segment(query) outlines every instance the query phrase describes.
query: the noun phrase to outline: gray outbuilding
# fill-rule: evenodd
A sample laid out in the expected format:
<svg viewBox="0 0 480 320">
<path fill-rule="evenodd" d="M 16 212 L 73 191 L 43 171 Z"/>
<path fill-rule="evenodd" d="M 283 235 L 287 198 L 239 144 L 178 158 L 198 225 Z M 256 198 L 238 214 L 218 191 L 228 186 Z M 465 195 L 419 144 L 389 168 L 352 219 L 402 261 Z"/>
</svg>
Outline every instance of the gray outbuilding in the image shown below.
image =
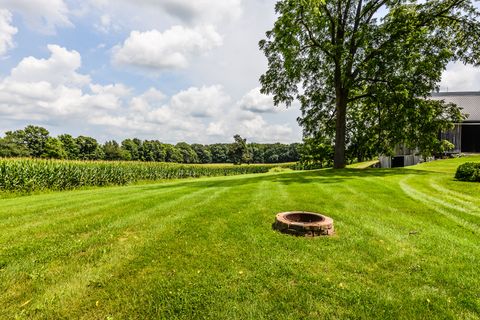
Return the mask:
<svg viewBox="0 0 480 320">
<path fill-rule="evenodd" d="M 447 103 L 453 103 L 462 108 L 462 113 L 466 114 L 466 120 L 461 123 L 455 124 L 455 128 L 451 131 L 442 133 L 441 138 L 449 141 L 455 145 L 454 153 L 480 153 L 480 91 L 474 92 L 446 92 L 432 93 L 431 99 L 443 100 Z"/>
<path fill-rule="evenodd" d="M 453 103 L 460 107 L 466 118 L 462 123 L 456 123 L 454 129 L 449 131 L 440 133 L 440 139 L 449 141 L 455 146 L 451 153 L 480 153 L 480 91 L 474 92 L 444 92 L 432 93 L 431 99 L 439 100 L 443 100 L 447 103 Z M 380 164 L 381 168 L 400 167 L 414 165 L 421 161 L 421 157 L 418 154 L 416 149 L 408 149 L 399 144 L 395 149 L 395 156 L 391 157 L 387 156 L 379 156 Z"/>
</svg>

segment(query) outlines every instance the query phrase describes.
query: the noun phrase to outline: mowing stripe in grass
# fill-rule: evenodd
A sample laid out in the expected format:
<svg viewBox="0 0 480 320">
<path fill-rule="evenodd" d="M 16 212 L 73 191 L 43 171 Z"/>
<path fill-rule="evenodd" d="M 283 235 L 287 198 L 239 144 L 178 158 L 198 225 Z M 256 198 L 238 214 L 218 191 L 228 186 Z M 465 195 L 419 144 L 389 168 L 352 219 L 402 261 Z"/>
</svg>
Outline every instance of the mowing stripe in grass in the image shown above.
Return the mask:
<svg viewBox="0 0 480 320">
<path fill-rule="evenodd" d="M 2 255 L 7 257 L 11 255 L 20 258 L 25 255 L 34 254 L 43 247 L 53 248 L 55 253 L 56 248 L 47 245 L 52 243 L 56 243 L 59 239 L 50 236 L 49 238 L 37 238 L 36 242 L 28 247 L 29 250 L 25 250 L 24 244 L 31 241 L 31 237 L 45 232 L 53 227 L 58 231 L 56 233 L 62 238 L 72 238 L 79 234 L 86 231 L 95 232 L 111 221 L 117 220 L 126 215 L 132 219 L 136 216 L 130 213 L 132 209 L 139 206 L 145 207 L 143 200 L 151 198 L 150 194 L 143 194 L 140 196 L 131 196 L 114 201 L 110 200 L 105 205 L 98 207 L 87 205 L 76 213 L 77 215 L 67 211 L 67 214 L 62 216 L 60 220 L 54 220 L 49 223 L 37 226 L 34 234 L 25 229 L 26 232 L 21 232 L 27 236 L 22 239 L 17 231 L 19 228 L 14 228 L 11 233 L 7 228 L 5 235 L 7 239 L 6 244 L 10 241 L 16 243 L 7 250 Z M 200 189 L 190 194 L 185 194 L 183 190 L 176 189 L 159 205 L 166 205 L 180 201 L 185 201 L 184 199 L 195 196 L 198 193 L 202 194 L 208 191 Z M 111 208 L 116 208 L 117 215 L 105 215 L 104 212 L 111 212 Z M 24 246 L 24 250 L 20 252 L 16 248 Z M 151 208 L 150 202 L 146 202 Z"/>
<path fill-rule="evenodd" d="M 51 191 L 47 193 L 43 193 L 31 195 L 20 196 L 13 198 L 8 198 L 0 199 L 1 206 L 0 207 L 0 216 L 7 215 L 16 209 L 20 203 L 29 202 L 29 210 L 43 210 L 47 205 L 47 207 L 52 204 L 46 200 L 54 201 L 60 199 L 61 199 L 62 203 L 68 203 L 81 202 L 92 197 L 100 199 L 106 195 L 111 196 L 119 196 L 128 194 L 132 187 L 138 187 L 136 186 L 126 186 L 122 187 L 113 186 L 109 187 L 96 187 L 91 189 L 59 192 L 60 191 Z M 29 200 L 33 198 L 39 201 L 33 203 Z M 57 206 L 58 202 L 56 202 Z"/>
<path fill-rule="evenodd" d="M 50 229 L 53 225 L 56 229 L 73 221 L 78 224 L 81 220 L 89 220 L 96 216 L 103 216 L 103 211 L 108 211 L 109 208 L 127 205 L 131 203 L 138 203 L 145 199 L 151 198 L 154 195 L 159 196 L 155 191 L 144 192 L 141 196 L 135 195 L 122 195 L 122 197 L 112 197 L 82 202 L 80 206 L 78 202 L 63 206 L 54 205 L 42 211 L 36 211 L 29 215 L 18 218 L 15 216 L 8 219 L 0 220 L 0 227 L 5 228 L 7 237 L 10 233 L 13 240 L 16 237 L 15 232 L 20 231 L 27 231 L 27 230 L 40 227 L 39 232 Z M 174 188 L 161 194 L 172 195 L 172 201 L 176 201 L 175 195 L 184 193 L 185 186 L 178 188 Z"/>
<path fill-rule="evenodd" d="M 442 192 L 434 188 L 433 187 L 431 182 L 430 186 L 438 193 L 430 192 L 428 193 L 433 196 L 432 197 L 432 201 L 436 202 L 439 201 L 446 201 L 453 204 L 454 206 L 458 206 L 462 209 L 457 209 L 451 208 L 458 211 L 461 211 L 474 216 L 480 217 L 480 211 L 479 207 L 472 202 L 462 200 L 457 197 L 453 195 Z M 434 197 L 433 195 L 441 197 L 441 199 Z"/>
<path fill-rule="evenodd" d="M 103 217 L 102 216 L 104 210 L 98 210 L 98 208 L 90 208 L 82 217 L 78 217 L 69 223 L 61 223 L 56 225 L 56 235 L 51 235 L 47 238 L 41 237 L 52 225 L 45 225 L 40 230 L 36 229 L 34 233 L 28 232 L 18 233 L 14 232 L 10 235 L 10 239 L 22 239 L 22 241 L 16 240 L 14 245 L 6 247 L 7 250 L 2 250 L 2 257 L 15 256 L 18 260 L 21 256 L 34 255 L 45 246 L 47 248 L 53 248 L 53 253 L 57 253 L 57 248 L 48 244 L 53 244 L 66 238 L 73 241 L 78 235 L 81 235 L 87 231 L 90 233 L 98 233 L 97 229 L 101 229 L 109 220 L 118 219 L 124 215 L 129 215 L 132 208 L 128 207 L 131 203 L 140 204 L 130 199 L 115 203 L 115 202 L 109 204 L 123 210 L 127 213 Z M 68 246 L 63 247 L 66 254 L 80 245 L 79 251 L 89 243 L 79 242 L 75 242 Z M 175 202 L 180 198 L 174 193 L 168 201 Z M 29 242 L 32 237 L 38 239 L 34 243 L 25 248 L 25 244 Z M 22 252 L 16 249 L 22 246 Z M 66 220 L 71 219 L 67 214 Z M 101 219 L 95 219 L 95 215 Z M 93 224 L 90 220 L 96 221 Z M 7 246 L 8 240 L 5 244 Z M 124 207 L 120 206 L 121 203 Z M 137 209 L 136 211 L 142 211 Z"/>
<path fill-rule="evenodd" d="M 448 218 L 464 228 L 476 233 L 477 235 L 480 231 L 480 227 L 476 224 L 469 222 L 446 210 L 442 206 L 449 208 L 455 208 L 455 206 L 447 205 L 442 201 L 432 201 L 432 197 L 425 194 L 416 190 L 407 184 L 406 181 L 408 181 L 408 177 L 400 181 L 400 186 L 403 191 L 412 198 L 421 202 L 426 206 L 432 209 Z"/>
<path fill-rule="evenodd" d="M 234 201 L 219 204 L 218 211 L 213 213 L 200 207 L 191 218 L 188 225 L 180 225 L 166 233 L 156 233 L 157 237 L 150 239 L 150 246 L 145 247 L 142 255 L 138 257 L 139 262 L 153 259 L 159 262 L 157 268 L 166 272 L 172 272 L 172 269 L 182 268 L 182 263 L 175 263 L 175 259 L 170 262 L 170 255 L 176 255 L 189 262 L 191 268 L 196 262 L 195 256 L 204 254 L 212 259 L 202 262 L 201 270 L 216 270 L 224 259 L 232 259 L 227 269 L 218 270 L 219 281 L 227 281 L 233 275 L 237 274 L 238 270 L 243 268 L 247 272 L 248 268 L 238 266 L 239 262 L 243 265 L 246 261 L 242 262 L 242 253 L 244 244 L 239 243 L 239 237 L 244 240 L 253 240 L 250 238 L 246 239 L 237 226 L 228 226 L 229 222 L 233 216 L 238 219 L 251 217 L 243 214 L 244 210 L 252 206 L 257 207 L 256 197 L 262 193 L 264 183 L 260 183 L 259 187 L 254 190 L 250 190 L 251 197 L 247 203 L 237 197 L 238 201 Z M 171 278 L 157 284 L 152 288 L 140 292 L 136 291 L 135 297 L 139 299 L 142 304 L 136 304 L 131 307 L 140 308 L 149 301 L 164 300 L 164 304 L 156 306 L 168 318 L 175 318 L 175 314 L 167 311 L 172 307 L 177 291 L 173 289 L 183 279 L 176 279 L 174 271 Z M 152 283 L 152 277 L 158 276 L 158 271 L 143 267 L 132 275 L 131 270 L 125 270 L 126 273 L 116 276 L 130 285 L 134 284 L 132 288 L 148 288 L 141 283 Z M 228 241 L 225 245 L 229 247 L 210 247 L 208 251 L 196 252 L 198 244 L 215 243 L 216 236 L 223 234 L 225 225 L 229 231 L 229 238 L 236 239 L 232 242 Z M 196 221 L 204 219 L 209 216 L 210 220 L 207 239 L 197 237 L 196 233 L 205 234 L 204 224 L 197 225 Z M 182 302 L 183 317 L 194 316 L 195 313 L 187 313 L 190 309 L 189 300 Z M 230 286 L 224 293 L 229 295 L 235 301 L 235 286 Z M 171 237 L 172 233 L 178 237 L 177 244 L 163 241 L 162 239 Z M 208 295 L 201 298 L 207 302 L 201 305 L 209 306 L 216 305 L 214 300 L 209 301 Z M 232 251 L 231 246 L 239 246 L 235 257 L 225 254 Z M 246 230 L 241 226 L 250 227 L 242 222 L 242 220 L 236 220 L 241 230 Z M 228 191 L 232 193 L 242 192 L 244 188 L 240 187 Z M 181 245 L 179 252 L 178 243 L 182 244 L 185 240 L 190 244 Z M 201 284 L 197 282 L 194 289 L 198 289 Z M 195 312 L 203 311 L 197 305 Z M 268 233 L 273 232 L 268 228 L 264 232 Z M 162 250 L 153 250 L 161 245 Z M 233 272 L 228 270 L 232 268 L 237 270 Z M 136 313 L 133 309 L 126 311 Z M 166 261 L 162 257 L 169 256 Z M 191 294 L 194 288 L 189 288 Z M 256 223 L 251 221 L 253 227 Z M 184 232 L 177 233 L 180 229 Z M 200 248 L 209 248 L 204 246 Z"/>
<path fill-rule="evenodd" d="M 90 190 L 71 191 L 59 192 L 53 192 L 45 194 L 33 195 L 28 197 L 24 196 L 11 199 L 0 199 L 0 218 L 9 218 L 14 210 L 17 216 L 30 213 L 41 212 L 49 208 L 59 207 L 59 202 L 62 206 L 65 205 L 83 203 L 86 201 L 91 201 L 95 199 L 99 200 L 105 200 L 105 197 L 114 198 L 127 196 L 140 190 L 143 192 L 153 191 L 157 194 L 160 194 L 164 191 L 168 191 L 184 186 L 182 185 L 177 185 L 171 186 L 166 184 L 159 189 L 158 185 L 154 188 L 149 188 L 142 186 L 109 187 L 97 188 Z M 21 212 L 18 212 L 17 208 L 25 203 L 29 205 L 23 207 Z M 36 201 L 32 203 L 31 199 L 35 199 Z"/>
<path fill-rule="evenodd" d="M 428 193 L 432 197 L 434 202 L 441 201 L 444 199 L 446 203 L 451 203 L 455 206 L 452 209 L 470 214 L 475 216 L 480 217 L 480 210 L 479 206 L 472 201 L 465 200 L 459 197 L 452 192 L 445 188 L 439 189 L 438 183 L 432 182 L 433 178 L 428 179 L 428 184 L 421 185 L 423 193 Z"/>
<path fill-rule="evenodd" d="M 424 198 L 428 200 L 428 202 L 435 203 L 445 208 L 451 209 L 455 211 L 462 212 L 468 215 L 471 215 L 476 217 L 480 217 L 480 212 L 478 212 L 478 207 L 475 207 L 475 209 L 466 209 L 465 206 L 460 203 L 455 199 L 448 196 L 443 196 L 442 199 L 435 197 L 433 193 L 427 194 L 426 192 L 431 191 L 428 189 L 428 185 L 424 186 L 418 186 L 414 187 L 409 184 L 408 186 L 412 189 L 421 194 Z M 405 178 L 401 183 L 405 184 L 411 180 L 411 176 Z M 423 191 L 425 192 L 419 191 L 425 188 L 429 191 Z M 456 202 L 454 203 L 448 202 L 448 200 Z"/>
<path fill-rule="evenodd" d="M 212 193 L 208 194 L 210 190 L 205 189 L 204 191 L 195 195 L 189 194 L 184 197 L 181 205 L 184 209 L 182 213 L 170 214 L 166 216 L 151 214 L 152 210 L 145 211 L 141 214 L 147 219 L 143 229 L 137 230 L 136 235 L 138 239 L 132 246 L 125 247 L 119 243 L 111 248 L 109 255 L 102 258 L 84 272 L 83 270 L 81 278 L 70 277 L 63 282 L 50 287 L 44 295 L 45 302 L 58 292 L 67 292 L 65 299 L 61 299 L 66 303 L 69 304 L 75 301 L 81 301 L 86 304 L 94 304 L 96 300 L 105 301 L 105 298 L 101 295 L 102 287 L 108 284 L 110 278 L 121 279 L 138 273 L 135 269 L 139 266 L 134 260 L 144 261 L 139 256 L 143 252 L 153 250 L 152 246 L 157 248 L 154 252 L 158 252 L 159 241 L 152 238 L 156 236 L 161 235 L 170 228 L 175 228 L 174 222 L 187 218 L 199 207 L 219 197 L 223 193 L 228 189 L 219 189 Z M 157 210 L 161 207 L 164 210 L 170 210 L 174 209 L 175 205 L 168 206 L 160 205 L 153 209 Z M 89 287 L 87 284 L 92 281 L 92 276 L 95 283 L 101 283 L 100 287 Z"/>
<path fill-rule="evenodd" d="M 460 218 L 468 222 L 476 225 L 480 225 L 480 213 L 477 208 L 477 210 L 466 210 L 463 206 L 458 204 L 447 197 L 442 197 L 442 194 L 438 194 L 437 191 L 431 189 L 428 183 L 432 180 L 432 176 L 428 178 L 425 178 L 419 181 L 412 179 L 408 179 L 408 185 L 413 188 L 417 191 L 422 193 L 426 198 L 427 196 L 429 202 L 437 204 L 441 208 L 445 209 Z M 454 232 L 459 229 L 453 229 Z"/>
<path fill-rule="evenodd" d="M 50 286 L 49 290 L 54 295 L 55 292 L 61 292 L 68 297 L 77 295 L 78 294 L 70 291 L 78 290 L 82 291 L 83 286 L 91 274 L 98 274 L 103 265 L 110 264 L 116 268 L 127 262 L 128 250 L 133 248 L 129 245 L 118 242 L 116 246 L 109 246 L 109 254 L 100 256 L 100 261 L 96 260 L 91 266 L 86 269 L 84 267 L 80 273 L 75 267 L 70 273 L 74 276 L 76 273 L 83 276 L 78 280 L 80 285 L 75 285 L 75 279 L 69 274 L 63 274 L 64 281 L 56 280 L 54 287 Z M 168 202 L 158 203 L 151 208 L 140 212 L 132 216 L 128 216 L 121 220 L 117 220 L 116 223 L 109 225 L 109 229 L 104 229 L 101 233 L 111 234 L 111 228 L 120 229 L 127 226 L 131 228 L 137 225 L 141 225 L 146 227 L 140 233 L 148 232 L 148 225 L 152 226 L 144 219 L 172 219 L 165 216 L 157 215 L 151 215 L 152 211 L 156 211 L 160 209 L 165 210 L 172 209 L 176 204 L 172 201 Z M 208 188 L 203 190 L 199 190 L 193 193 L 186 194 L 179 199 L 183 204 L 191 208 L 201 205 L 204 201 L 199 199 L 205 198 L 205 194 L 209 192 Z M 99 239 L 92 243 L 93 247 L 86 251 L 93 249 L 98 251 L 100 248 L 113 240 L 107 237 L 104 241 L 98 242 Z M 68 268 L 69 264 L 65 265 L 65 261 L 59 257 L 58 264 L 63 269 Z M 50 299 L 54 299 L 56 297 L 47 295 L 44 303 Z M 77 252 L 85 252 L 85 247 L 79 250 L 73 250 Z M 220 194 L 223 190 L 217 190 L 215 194 Z M 72 260 L 73 268 L 76 264 L 76 260 Z M 136 250 L 140 244 L 136 242 L 135 246 Z M 177 219 L 181 217 L 177 215 L 172 218 Z M 158 232 L 158 224 L 156 224 L 156 229 Z M 53 266 L 56 263 L 52 262 Z M 74 288 L 69 288 L 73 285 Z"/>
<path fill-rule="evenodd" d="M 451 190 L 439 185 L 437 181 L 430 181 L 430 186 L 435 190 L 443 195 L 448 195 L 453 197 L 458 200 L 457 201 L 465 203 L 465 205 L 472 205 L 476 208 L 478 209 L 478 206 L 474 205 L 474 202 L 478 201 L 480 199 L 470 196 L 466 195 L 466 194 Z"/>
<path fill-rule="evenodd" d="M 239 202 L 233 201 L 227 203 L 225 210 L 218 206 L 212 221 L 212 212 L 195 210 L 195 215 L 192 215 L 188 225 L 180 224 L 173 228 L 168 233 L 154 233 L 153 238 L 149 239 L 150 247 L 146 247 L 138 258 L 139 262 L 144 261 L 150 261 L 150 259 L 161 259 L 161 256 L 152 255 L 152 253 L 162 254 L 162 256 L 176 254 L 169 249 L 175 242 L 181 244 L 188 239 L 192 246 L 196 247 L 197 242 L 203 243 L 206 242 L 215 244 L 214 240 L 215 234 L 221 234 L 224 232 L 217 227 L 223 225 L 220 220 L 224 221 L 233 215 L 237 218 L 241 218 L 243 208 L 247 207 L 251 204 L 240 201 Z M 143 270 L 132 274 L 131 270 L 125 270 L 125 274 L 118 275 L 117 278 L 122 279 L 128 283 L 133 280 L 136 283 L 135 288 L 141 288 L 151 286 L 155 281 L 147 275 L 152 271 Z M 160 282 L 155 288 L 141 294 L 137 297 L 142 300 L 144 304 L 148 304 L 148 300 L 154 299 L 149 297 L 156 297 L 166 294 L 168 297 L 169 286 L 177 283 L 172 279 L 173 283 L 169 285 Z M 212 228 L 212 222 L 215 227 L 208 232 L 208 239 L 197 238 L 196 233 L 203 234 L 201 226 L 197 228 L 183 230 L 184 227 L 190 228 L 196 225 L 196 221 L 203 219 L 202 215 L 210 215 L 211 222 L 207 227 Z M 175 252 L 188 261 L 190 255 L 204 254 L 200 252 L 196 252 L 186 244 L 177 249 Z M 222 259 L 224 255 L 222 248 L 218 248 L 218 255 L 213 255 L 217 261 Z M 170 265 L 170 271 L 182 265 L 181 263 L 176 266 L 165 261 L 161 263 L 167 267 Z M 233 189 L 226 189 L 225 191 L 230 190 L 229 193 L 235 193 L 246 191 L 240 187 Z M 212 268 L 216 268 L 214 261 L 212 265 L 203 265 L 199 268 L 203 270 Z M 167 296 L 167 301 L 165 305 L 159 306 L 157 308 L 169 308 Z M 153 249 L 161 244 L 161 251 Z M 142 308 L 142 303 L 134 306 L 136 308 Z M 257 189 L 250 192 L 254 194 L 261 190 Z M 145 285 L 138 284 L 137 281 L 145 282 Z M 196 259 L 192 258 L 189 263 L 194 263 Z M 224 204 L 219 197 L 219 205 Z M 211 256 L 210 252 L 203 253 Z M 242 257 L 239 250 L 239 258 Z M 224 192 L 223 196 L 228 196 Z M 233 199 L 239 199 L 237 196 Z M 272 230 L 267 229 L 269 233 Z M 237 245 L 242 245 L 238 242 Z M 171 295 L 170 298 L 175 298 Z"/>
</svg>

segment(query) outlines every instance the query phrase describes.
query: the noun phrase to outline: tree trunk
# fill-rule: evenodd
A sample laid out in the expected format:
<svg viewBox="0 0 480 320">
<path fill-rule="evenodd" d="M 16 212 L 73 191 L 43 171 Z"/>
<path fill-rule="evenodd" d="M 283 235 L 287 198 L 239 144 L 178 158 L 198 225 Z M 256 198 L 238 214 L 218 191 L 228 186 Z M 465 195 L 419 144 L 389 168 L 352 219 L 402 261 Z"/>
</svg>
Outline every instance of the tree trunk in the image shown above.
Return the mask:
<svg viewBox="0 0 480 320">
<path fill-rule="evenodd" d="M 346 122 L 347 100 L 347 92 L 341 88 L 336 88 L 336 131 L 334 161 L 334 169 L 340 169 L 345 168 L 346 162 L 345 156 L 346 142 Z"/>
</svg>

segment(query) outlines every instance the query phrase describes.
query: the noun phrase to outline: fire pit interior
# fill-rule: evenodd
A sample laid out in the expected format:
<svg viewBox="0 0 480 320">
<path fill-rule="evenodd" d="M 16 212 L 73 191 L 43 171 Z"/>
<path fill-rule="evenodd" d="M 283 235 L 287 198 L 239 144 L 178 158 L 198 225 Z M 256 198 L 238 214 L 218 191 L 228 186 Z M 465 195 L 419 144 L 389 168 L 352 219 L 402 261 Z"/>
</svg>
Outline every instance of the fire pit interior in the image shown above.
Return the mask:
<svg viewBox="0 0 480 320">
<path fill-rule="evenodd" d="M 292 222 L 300 222 L 305 223 L 318 222 L 324 220 L 324 219 L 321 215 L 302 212 L 303 213 L 291 213 L 284 216 L 286 220 L 288 220 Z"/>
<path fill-rule="evenodd" d="M 273 228 L 283 233 L 299 236 L 313 237 L 316 236 L 326 236 L 333 235 L 334 233 L 333 219 L 323 215 L 316 213 L 300 211 L 294 211 L 292 212 L 284 212 L 277 214 Z"/>
</svg>

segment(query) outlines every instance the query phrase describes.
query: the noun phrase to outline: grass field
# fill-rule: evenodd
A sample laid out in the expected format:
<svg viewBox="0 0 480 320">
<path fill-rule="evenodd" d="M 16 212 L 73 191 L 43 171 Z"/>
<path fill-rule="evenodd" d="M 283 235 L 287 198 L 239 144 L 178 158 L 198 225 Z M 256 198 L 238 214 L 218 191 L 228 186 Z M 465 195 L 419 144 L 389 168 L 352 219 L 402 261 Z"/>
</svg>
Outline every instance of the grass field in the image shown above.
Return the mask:
<svg viewBox="0 0 480 320">
<path fill-rule="evenodd" d="M 120 187 L 112 187 L 34 195 L 0 200 L 0 319 L 302 319 L 357 318 L 376 319 L 480 319 L 480 184 L 453 181 L 455 167 L 466 161 L 480 161 L 480 156 L 429 163 L 406 169 L 359 169 L 283 172 Z M 335 220 L 336 236 L 329 238 L 297 238 L 277 233 L 270 228 L 276 213 L 291 210 L 321 211 Z"/>
</svg>

